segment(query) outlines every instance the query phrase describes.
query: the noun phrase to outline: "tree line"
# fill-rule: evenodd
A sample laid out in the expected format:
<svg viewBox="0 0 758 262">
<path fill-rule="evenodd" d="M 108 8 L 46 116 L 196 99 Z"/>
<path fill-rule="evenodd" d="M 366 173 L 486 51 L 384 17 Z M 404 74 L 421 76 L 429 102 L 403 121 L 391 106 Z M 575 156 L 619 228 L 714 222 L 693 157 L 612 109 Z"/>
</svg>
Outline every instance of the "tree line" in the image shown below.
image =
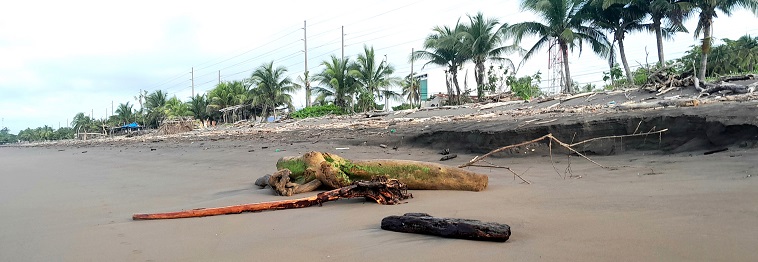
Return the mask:
<svg viewBox="0 0 758 262">
<path fill-rule="evenodd" d="M 689 32 L 683 22 L 697 16 L 698 22 L 693 31 L 695 37 L 700 37 L 702 43 L 677 60 L 681 71 L 687 71 L 703 80 L 707 76 L 742 71 L 755 71 L 758 58 L 758 39 L 746 36 L 734 41 L 724 38 L 725 44 L 713 47 L 712 25 L 718 11 L 728 15 L 739 8 L 745 8 L 758 14 L 758 0 L 734 0 L 724 1 L 702 0 L 523 0 L 520 4 L 522 9 L 536 14 L 540 20 L 508 24 L 478 13 L 452 25 L 435 26 L 423 42 L 423 49 L 413 52 L 408 60 L 425 60 L 424 66 L 432 64 L 444 67 L 448 99 L 447 104 L 459 104 L 470 101 L 469 88 L 460 89 L 458 73 L 466 63 L 473 63 L 476 86 L 476 99 L 482 100 L 485 94 L 503 85 L 509 85 L 516 94 L 527 99 L 540 91 L 533 81 L 540 81 L 539 72 L 533 75 L 516 78 L 517 66 L 505 55 L 518 54 L 524 63 L 542 49 L 558 48 L 564 72 L 561 92 L 577 91 L 576 83 L 572 81 L 568 53 L 588 47 L 596 54 L 608 59 L 611 78 L 623 78 L 616 62 L 616 49 L 622 64 L 626 83 L 634 85 L 637 72 L 633 72 L 628 65 L 624 42 L 628 33 L 651 32 L 656 36 L 658 61 L 657 66 L 666 65 L 663 40 L 677 33 Z M 378 60 L 372 47 L 364 46 L 364 50 L 354 58 L 333 56 L 321 62 L 323 70 L 312 75 L 307 71 L 295 80 L 285 75 L 289 69 L 275 66 L 273 61 L 264 63 L 255 69 L 247 79 L 221 82 L 205 94 L 197 94 L 185 102 L 160 90 L 140 93 L 135 99 L 139 105 L 138 109 L 130 102 L 120 103 L 111 117 L 99 120 L 82 113 L 75 115 L 70 128 L 52 131 L 50 127 L 23 130 L 13 138 L 28 141 L 72 138 L 74 133 L 101 132 L 107 127 L 136 122 L 145 127 L 155 128 L 164 120 L 190 116 L 198 119 L 229 122 L 260 117 L 264 122 L 284 107 L 293 112 L 292 95 L 296 90 L 305 89 L 306 108 L 328 106 L 322 110 L 312 110 L 301 115 L 309 115 L 313 112 L 335 112 L 330 108 L 335 106 L 345 113 L 387 109 L 381 100 L 406 101 L 408 107 L 419 107 L 422 100 L 418 78 L 410 73 L 402 78 L 394 76 L 395 68 L 384 59 Z M 536 37 L 536 42 L 528 48 L 520 47 L 522 40 L 528 37 Z M 389 89 L 397 86 L 401 86 L 401 94 Z M 10 138 L 6 128 L 0 139 Z M 495 70 L 494 63 L 501 63 L 500 70 Z M 240 106 L 232 110 L 223 110 L 233 106 Z"/>
</svg>

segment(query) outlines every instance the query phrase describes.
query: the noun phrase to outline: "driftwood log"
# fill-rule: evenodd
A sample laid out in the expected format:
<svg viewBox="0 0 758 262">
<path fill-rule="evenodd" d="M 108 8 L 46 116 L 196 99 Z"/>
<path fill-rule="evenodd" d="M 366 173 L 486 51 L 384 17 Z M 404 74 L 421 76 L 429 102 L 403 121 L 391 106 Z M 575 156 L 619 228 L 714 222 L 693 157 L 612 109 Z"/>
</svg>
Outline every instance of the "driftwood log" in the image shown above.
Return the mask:
<svg viewBox="0 0 758 262">
<path fill-rule="evenodd" d="M 644 109 L 663 107 L 691 107 L 700 105 L 700 101 L 696 99 L 679 99 L 675 100 L 665 100 L 657 102 L 646 102 L 636 103 L 621 104 L 615 107 L 621 110 Z"/>
<path fill-rule="evenodd" d="M 325 202 L 337 200 L 343 198 L 356 198 L 363 197 L 384 205 L 392 205 L 401 203 L 401 201 L 413 197 L 407 191 L 407 187 L 402 183 L 394 179 L 387 179 L 383 177 L 378 177 L 370 181 L 357 181 L 350 185 L 345 187 L 320 193 L 315 196 L 297 199 L 257 203 L 231 206 L 214 208 L 204 208 L 181 211 L 177 212 L 146 214 L 133 214 L 133 220 L 144 220 L 167 219 L 198 217 L 232 214 L 236 214 L 244 212 L 257 212 L 269 210 L 291 209 L 307 207 L 315 205 L 320 205 Z"/>
<path fill-rule="evenodd" d="M 408 233 L 412 233 L 432 235 L 451 238 L 487 241 L 504 242 L 508 240 L 511 234 L 510 228 L 507 224 L 503 224 L 488 222 L 484 222 L 477 220 L 450 218 L 439 218 L 433 217 L 425 213 L 407 213 L 402 216 L 393 216 L 385 217 L 381 222 L 381 228 L 385 230 Z"/>
<path fill-rule="evenodd" d="M 734 84 L 733 83 L 721 82 L 723 83 L 709 84 L 705 84 L 705 89 L 700 93 L 712 94 L 718 92 L 730 92 L 736 94 L 743 94 L 751 92 L 747 86 Z"/>
<path fill-rule="evenodd" d="M 418 161 L 389 159 L 367 160 L 349 160 L 334 154 L 319 152 L 310 152 L 301 156 L 280 158 L 276 165 L 279 170 L 268 178 L 268 183 L 277 194 L 286 196 L 314 190 L 319 186 L 331 188 L 337 188 L 349 185 L 356 180 L 368 180 L 376 176 L 385 176 L 391 179 L 396 179 L 407 185 L 408 189 L 421 190 L 452 190 L 481 191 L 487 187 L 488 179 L 486 175 L 480 174 L 460 168 L 434 163 Z M 262 186 L 266 178 L 259 178 L 255 184 Z"/>
</svg>

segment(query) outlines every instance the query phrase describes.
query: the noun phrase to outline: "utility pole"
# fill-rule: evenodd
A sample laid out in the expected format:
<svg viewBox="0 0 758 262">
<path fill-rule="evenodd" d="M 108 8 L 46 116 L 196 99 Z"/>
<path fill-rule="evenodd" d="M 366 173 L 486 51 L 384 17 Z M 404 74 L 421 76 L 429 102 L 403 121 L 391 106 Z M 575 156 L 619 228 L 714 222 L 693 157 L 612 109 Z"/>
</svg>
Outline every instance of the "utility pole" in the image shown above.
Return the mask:
<svg viewBox="0 0 758 262">
<path fill-rule="evenodd" d="M 344 35 L 345 37 L 344 30 L 344 26 L 342 26 L 341 29 L 341 37 L 342 41 L 341 43 L 342 57 L 341 55 L 343 64 L 345 59 L 344 54 L 344 46 L 345 48 L 344 41 Z"/>
<path fill-rule="evenodd" d="M 115 114 L 114 111 L 114 102 L 112 99 L 111 114 L 111 115 Z"/>
<path fill-rule="evenodd" d="M 388 93 L 389 86 L 385 86 L 385 93 L 384 95 L 385 101 L 384 105 L 386 113 L 387 112 L 389 112 L 390 106 L 389 108 L 388 101 L 388 97 L 389 91 Z M 385 67 L 386 66 L 387 60 L 387 56 L 386 54 L 384 55 L 384 59 L 380 65 L 380 69 L 382 66 L 383 63 Z"/>
<path fill-rule="evenodd" d="M 412 48 L 411 53 L 411 59 L 410 76 L 409 83 L 411 87 L 411 90 L 413 90 L 414 80 L 415 80 L 414 73 L 414 59 L 413 55 L 414 51 L 414 48 Z M 418 94 L 418 98 L 419 108 L 421 103 L 421 99 L 420 92 L 421 94 L 420 86 L 419 86 Z"/>
<path fill-rule="evenodd" d="M 221 72 L 222 71 L 218 70 L 218 84 L 222 83 L 221 82 Z"/>
<path fill-rule="evenodd" d="M 303 37 L 304 43 L 304 81 L 306 96 L 306 107 L 310 107 L 311 105 L 311 93 L 309 80 L 308 63 L 308 58 L 307 37 L 307 21 L 304 20 L 304 28 L 303 26 L 304 34 L 304 39 Z"/>
<path fill-rule="evenodd" d="M 194 97 L 194 67 L 192 67 L 191 70 L 191 87 L 192 89 L 191 96 Z"/>
</svg>

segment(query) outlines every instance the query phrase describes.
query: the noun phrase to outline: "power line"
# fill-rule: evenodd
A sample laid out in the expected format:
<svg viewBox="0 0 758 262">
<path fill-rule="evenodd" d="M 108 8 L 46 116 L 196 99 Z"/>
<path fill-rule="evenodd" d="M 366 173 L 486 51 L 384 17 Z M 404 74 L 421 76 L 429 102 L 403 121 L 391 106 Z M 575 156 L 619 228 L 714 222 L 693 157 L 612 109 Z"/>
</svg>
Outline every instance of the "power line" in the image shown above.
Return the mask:
<svg viewBox="0 0 758 262">
<path fill-rule="evenodd" d="M 290 32 L 282 36 L 265 43 L 254 48 L 246 50 L 245 52 L 239 54 L 223 60 L 222 61 L 197 69 L 200 70 L 205 69 L 219 64 L 230 60 L 248 53 L 268 45 L 293 34 L 299 32 L 299 28 L 295 30 Z M 202 65 L 211 61 L 218 59 L 218 58 L 206 62 L 199 64 Z"/>
</svg>

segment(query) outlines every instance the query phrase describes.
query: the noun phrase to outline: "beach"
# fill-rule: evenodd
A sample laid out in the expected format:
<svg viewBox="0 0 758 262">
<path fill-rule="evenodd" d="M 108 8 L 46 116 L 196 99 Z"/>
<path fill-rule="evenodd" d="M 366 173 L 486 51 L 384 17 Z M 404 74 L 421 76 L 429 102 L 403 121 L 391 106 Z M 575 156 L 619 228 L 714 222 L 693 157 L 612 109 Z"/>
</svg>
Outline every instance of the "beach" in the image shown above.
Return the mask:
<svg viewBox="0 0 758 262">
<path fill-rule="evenodd" d="M 174 220 L 132 221 L 131 214 L 163 212 L 287 199 L 252 184 L 258 177 L 274 172 L 276 159 L 313 150 L 331 152 L 353 159 L 405 159 L 438 162 L 440 155 L 432 148 L 412 144 L 383 148 L 373 141 L 356 139 L 329 140 L 321 137 L 301 138 L 299 133 L 292 136 L 223 138 L 165 139 L 74 145 L 52 145 L 32 147 L 0 147 L 0 210 L 0 261 L 264 261 L 282 259 L 301 261 L 389 260 L 404 261 L 604 261 L 613 260 L 658 261 L 756 261 L 758 256 L 753 249 L 758 242 L 758 204 L 758 148 L 732 146 L 728 151 L 706 155 L 702 149 L 685 152 L 634 151 L 608 156 L 591 156 L 600 164 L 619 167 L 604 169 L 575 156 L 554 155 L 555 169 L 545 153 L 493 158 L 490 162 L 510 167 L 532 183 L 525 184 L 504 169 L 473 167 L 469 169 L 489 176 L 489 188 L 480 192 L 452 191 L 411 191 L 415 197 L 400 205 L 382 206 L 362 199 L 338 200 L 319 207 Z M 512 237 L 505 243 L 481 242 L 385 231 L 379 228 L 382 217 L 423 211 L 437 217 L 468 218 L 511 225 Z M 456 151 L 458 158 L 443 163 L 451 165 L 463 164 L 478 154 Z M 316 192 L 291 196 L 295 198 L 310 196 Z M 565 173 L 570 160 L 570 173 Z"/>
</svg>

